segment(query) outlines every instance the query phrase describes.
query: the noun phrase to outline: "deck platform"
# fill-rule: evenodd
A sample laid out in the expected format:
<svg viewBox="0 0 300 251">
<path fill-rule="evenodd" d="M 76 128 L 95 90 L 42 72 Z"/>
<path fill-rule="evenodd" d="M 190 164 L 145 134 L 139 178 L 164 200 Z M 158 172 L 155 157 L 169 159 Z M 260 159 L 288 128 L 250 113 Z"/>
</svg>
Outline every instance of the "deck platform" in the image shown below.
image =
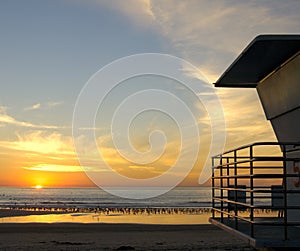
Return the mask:
<svg viewBox="0 0 300 251">
<path fill-rule="evenodd" d="M 210 218 L 209 221 L 213 224 L 238 237 L 243 239 L 255 248 L 267 248 L 300 247 L 300 227 L 290 226 L 287 228 L 288 232 L 288 239 L 284 241 L 284 228 L 281 226 L 273 226 L 277 223 L 282 223 L 280 222 L 284 220 L 280 218 L 269 218 L 271 217 L 255 219 L 262 223 L 275 223 L 271 227 L 267 225 L 254 225 L 255 230 L 254 232 L 255 234 L 252 238 L 250 235 L 250 226 L 248 223 L 239 221 L 237 230 L 235 227 L 235 220 L 232 218 L 224 218 L 222 223 L 220 218 Z"/>
</svg>

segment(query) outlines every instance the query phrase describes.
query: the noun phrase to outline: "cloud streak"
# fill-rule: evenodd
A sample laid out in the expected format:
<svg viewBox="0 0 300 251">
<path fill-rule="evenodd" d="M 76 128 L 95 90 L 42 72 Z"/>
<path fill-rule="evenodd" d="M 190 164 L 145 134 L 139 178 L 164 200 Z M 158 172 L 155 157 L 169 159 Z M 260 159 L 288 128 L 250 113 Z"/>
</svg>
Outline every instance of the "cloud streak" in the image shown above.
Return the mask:
<svg viewBox="0 0 300 251">
<path fill-rule="evenodd" d="M 37 165 L 29 167 L 23 167 L 24 169 L 32 171 L 36 171 L 55 172 L 83 172 L 86 170 L 88 170 L 90 172 L 106 172 L 106 170 L 98 168 L 92 167 L 86 167 L 76 166 L 64 165 L 46 164 L 41 164 Z"/>
<path fill-rule="evenodd" d="M 203 68 L 220 75 L 224 69 L 254 37 L 261 33 L 292 33 L 299 32 L 299 23 L 300 19 L 298 14 L 299 6 L 295 1 L 272 1 L 272 4 L 260 1 L 243 1 L 233 0 L 229 1 L 225 0 L 217 1 L 195 0 L 197 1 L 153 1 L 152 11 L 165 36 L 170 39 L 177 52 L 187 59 Z"/>
<path fill-rule="evenodd" d="M 134 24 L 138 26 L 149 27 L 149 24 L 154 25 L 155 25 L 154 20 L 154 13 L 153 15 L 151 4 L 152 6 L 152 1 L 150 0 L 126 0 L 128 1 L 118 0 L 113 1 L 107 0 L 85 0 L 84 2 L 86 3 L 93 4 L 97 6 L 104 6 L 120 13 L 127 17 L 134 22 Z"/>
<path fill-rule="evenodd" d="M 35 124 L 28 122 L 18 120 L 7 114 L 5 109 L 2 107 L 0 110 L 0 124 L 7 124 L 22 127 L 24 127 L 36 129 L 64 129 L 68 127 L 66 127 L 51 125 L 39 124 Z"/>
<path fill-rule="evenodd" d="M 49 102 L 45 105 L 49 108 L 60 106 L 64 104 L 64 102 L 63 101 L 59 101 L 57 102 Z"/>
<path fill-rule="evenodd" d="M 24 108 L 25 111 L 38 110 L 41 108 L 41 104 L 39 103 L 36 104 L 29 107 Z"/>
<path fill-rule="evenodd" d="M 121 13 L 129 18 L 137 25 L 143 24 L 155 29 L 171 42 L 174 52 L 185 59 L 200 67 L 203 72 L 211 81 L 215 81 L 216 79 L 250 41 L 259 34 L 266 33 L 300 33 L 299 22 L 300 22 L 299 9 L 299 1 L 289 0 L 285 1 L 275 0 L 262 1 L 258 0 L 250 1 L 228 0 L 211 1 L 205 0 L 192 0 L 188 1 L 172 0 L 167 1 L 147 0 L 134 1 L 134 4 L 128 4 L 128 1 L 114 1 L 113 4 L 108 1 L 94 1 L 106 5 Z"/>
<path fill-rule="evenodd" d="M 23 135 L 17 134 L 17 141 L 0 141 L 0 147 L 9 149 L 14 150 L 26 152 L 32 152 L 40 154 L 44 154 L 57 156 L 62 155 L 74 155 L 74 150 L 72 141 L 71 137 L 64 136 L 58 133 L 47 133 L 40 131 L 35 131 Z"/>
<path fill-rule="evenodd" d="M 31 106 L 27 107 L 24 108 L 25 111 L 30 111 L 44 109 L 48 109 L 62 105 L 65 102 L 60 101 L 58 102 L 49 102 L 45 104 L 37 103 Z"/>
</svg>

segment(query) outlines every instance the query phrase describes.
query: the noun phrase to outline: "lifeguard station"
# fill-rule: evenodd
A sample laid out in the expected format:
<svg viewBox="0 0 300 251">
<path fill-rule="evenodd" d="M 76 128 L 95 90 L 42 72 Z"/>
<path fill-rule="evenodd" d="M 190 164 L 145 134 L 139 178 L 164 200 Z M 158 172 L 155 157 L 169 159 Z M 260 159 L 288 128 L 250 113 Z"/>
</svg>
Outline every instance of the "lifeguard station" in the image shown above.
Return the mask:
<svg viewBox="0 0 300 251">
<path fill-rule="evenodd" d="M 300 247 L 300 35 L 260 35 L 254 39 L 224 73 L 215 84 L 216 87 L 239 88 L 256 88 L 267 118 L 271 123 L 277 138 L 279 142 L 258 142 L 222 153 L 212 158 L 212 215 L 210 222 L 246 240 L 255 248 L 276 247 Z"/>
</svg>

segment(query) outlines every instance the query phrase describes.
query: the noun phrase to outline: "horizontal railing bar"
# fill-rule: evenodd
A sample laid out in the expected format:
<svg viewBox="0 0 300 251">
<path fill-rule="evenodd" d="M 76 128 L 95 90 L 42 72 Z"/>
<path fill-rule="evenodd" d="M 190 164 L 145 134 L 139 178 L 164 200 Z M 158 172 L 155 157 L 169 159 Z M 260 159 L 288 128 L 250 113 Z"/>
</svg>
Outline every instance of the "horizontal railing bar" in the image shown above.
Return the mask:
<svg viewBox="0 0 300 251">
<path fill-rule="evenodd" d="M 226 199 L 221 199 L 217 197 L 212 198 L 220 202 L 224 201 L 223 202 L 235 205 L 235 204 L 238 205 L 243 206 L 248 208 L 259 209 L 268 209 L 272 210 L 272 209 L 276 210 L 285 209 L 291 209 L 295 210 L 296 209 L 300 209 L 300 205 L 298 206 L 286 206 L 288 207 L 280 206 L 275 206 L 277 207 L 270 205 L 255 205 L 247 204 L 230 200 Z M 226 208 L 229 206 L 223 206 Z"/>
<path fill-rule="evenodd" d="M 238 215 L 233 214 L 225 211 L 213 208 L 213 210 L 218 212 L 221 213 L 225 214 L 231 217 L 240 219 L 241 220 L 245 221 L 249 223 L 253 223 L 252 221 L 246 218 L 242 217 Z"/>
<path fill-rule="evenodd" d="M 222 157 L 212 157 L 212 159 L 217 160 L 224 159 L 222 160 L 230 159 L 228 160 L 235 159 L 245 159 L 249 160 L 250 156 L 227 156 L 222 155 Z M 251 157 L 253 158 L 273 158 L 277 159 L 278 158 L 284 158 L 284 157 L 280 155 L 276 156 L 271 156 L 259 155 L 255 156 L 255 155 Z M 289 159 L 291 158 L 286 158 Z"/>
<path fill-rule="evenodd" d="M 253 208 L 253 206 L 249 204 L 244 203 L 236 201 L 234 201 L 226 199 L 221 199 L 217 197 L 213 197 L 213 199 L 221 202 L 223 201 L 224 202 L 236 205 L 239 205 L 244 207 Z"/>
<path fill-rule="evenodd" d="M 240 164 L 251 163 L 251 162 L 255 164 L 255 162 L 264 162 L 268 161 L 268 162 L 272 161 L 276 162 L 289 161 L 300 161 L 300 158 L 292 158 L 274 157 L 255 157 L 255 158 L 239 161 L 227 162 L 221 165 L 214 166 L 211 168 L 218 169 L 222 167 L 227 168 L 228 168 L 232 165 L 236 165 Z M 235 167 L 238 168 L 239 168 L 239 166 Z M 280 168 L 280 167 L 281 166 L 277 167 Z M 253 167 L 255 167 L 254 165 Z"/>
<path fill-rule="evenodd" d="M 282 207 L 273 207 L 267 206 L 269 207 L 262 207 L 258 208 L 256 207 L 252 209 L 255 210 L 267 210 L 273 212 L 279 211 L 280 210 L 284 208 Z M 243 212 L 248 212 L 250 215 L 250 209 L 245 209 L 247 210 L 243 210 Z M 295 209 L 300 209 L 299 207 L 295 208 L 296 207 L 292 207 L 288 209 L 290 209 L 297 210 Z M 213 207 L 215 208 L 211 208 L 214 209 L 219 209 L 222 207 Z M 254 212 L 254 214 L 259 214 L 262 212 Z M 225 206 L 223 206 L 224 209 L 229 209 Z M 261 217 L 259 216 L 254 216 L 254 218 Z M 234 208 L 233 208 L 229 211 L 234 211 Z M 237 209 L 238 211 L 241 209 Z"/>
<path fill-rule="evenodd" d="M 272 199 L 272 197 L 270 196 L 260 196 L 256 195 L 258 196 L 253 196 L 253 199 Z M 250 196 L 238 196 L 238 199 L 249 199 L 252 197 Z M 283 196 L 278 197 L 280 196 L 274 198 L 278 199 L 282 199 L 283 201 Z M 215 196 L 215 198 L 222 198 L 219 196 Z M 222 196 L 225 197 L 227 198 L 227 196 Z"/>
<path fill-rule="evenodd" d="M 222 157 L 215 158 L 211 158 L 215 160 L 220 160 L 220 159 L 224 160 L 233 159 L 244 159 L 249 161 L 254 160 L 265 161 L 266 158 L 269 161 L 280 161 L 284 160 L 291 161 L 294 159 L 300 159 L 297 157 L 285 157 L 285 158 L 282 156 L 263 156 L 265 155 L 257 156 L 252 156 L 251 160 L 249 155 L 248 157 L 244 156 L 240 157 L 236 156 L 223 156 L 222 154 Z M 235 163 L 233 162 L 226 162 L 229 163 Z"/>
<path fill-rule="evenodd" d="M 244 178 L 242 179 L 247 178 L 265 178 L 269 179 L 274 178 L 281 178 L 288 177 L 293 178 L 291 177 L 296 177 L 296 178 L 300 176 L 299 174 L 266 174 L 256 174 L 248 175 L 244 174 L 246 175 L 229 175 L 217 176 L 213 176 L 212 179 L 219 179 L 236 178 Z"/>
<path fill-rule="evenodd" d="M 270 190 L 254 189 L 253 190 L 249 189 L 236 188 L 222 187 L 218 187 L 214 186 L 216 187 L 212 187 L 213 189 L 218 190 L 236 191 L 237 191 L 249 193 L 272 193 L 270 194 L 276 193 L 281 194 L 285 192 L 288 193 L 300 193 L 300 190 L 288 190 L 280 189 L 282 190 L 277 189 L 275 190 L 271 190 L 271 187 Z M 263 198 L 267 198 L 269 197 L 265 197 Z"/>
<path fill-rule="evenodd" d="M 297 157 L 292 158 L 288 157 L 289 158 L 285 157 L 287 158 L 281 157 L 274 157 L 266 156 L 263 156 L 259 157 L 253 157 L 253 161 L 289 161 L 300 160 L 300 158 L 295 158 Z"/>
<path fill-rule="evenodd" d="M 215 176 L 211 178 L 214 179 L 221 179 L 234 178 L 249 179 L 249 176 L 241 176 L 235 175 L 232 175 L 228 176 Z"/>
<path fill-rule="evenodd" d="M 247 218 L 242 217 L 238 215 L 235 215 L 231 213 L 217 209 L 213 209 L 219 213 L 222 213 L 227 215 L 233 218 L 237 218 L 238 219 L 249 223 L 255 225 L 270 225 L 283 226 L 287 225 L 288 226 L 300 226 L 300 222 L 287 222 L 285 225 L 284 221 L 280 222 L 272 221 L 252 221 Z M 216 219 L 220 219 L 220 217 L 213 217 Z"/>
<path fill-rule="evenodd" d="M 221 167 L 228 167 L 230 165 L 242 164 L 247 163 L 249 163 L 254 160 L 246 159 L 248 160 L 237 161 L 224 163 L 224 164 L 213 167 L 214 168 L 219 169 Z"/>
<path fill-rule="evenodd" d="M 232 166 L 227 166 L 227 164 L 222 164 L 224 165 L 213 166 L 212 168 L 219 170 L 221 166 L 222 168 L 223 166 L 223 170 L 230 169 L 235 169 L 233 168 L 242 169 L 249 169 L 252 167 L 248 166 L 236 166 L 238 167 Z M 283 169 L 283 166 L 253 166 L 252 168 L 255 169 Z"/>
<path fill-rule="evenodd" d="M 230 153 L 237 152 L 237 151 L 253 147 L 258 146 L 290 146 L 294 147 L 296 146 L 300 146 L 300 143 L 298 142 L 257 142 L 250 144 L 238 147 L 238 148 L 233 149 L 226 151 L 221 154 L 219 154 L 212 157 L 214 158 L 218 158 L 216 157 L 221 156 Z"/>
<path fill-rule="evenodd" d="M 212 187 L 213 189 L 220 190 L 234 191 L 247 192 L 254 192 L 250 190 L 252 189 L 250 189 L 235 188 L 231 187 L 233 188 L 229 187 Z"/>
</svg>

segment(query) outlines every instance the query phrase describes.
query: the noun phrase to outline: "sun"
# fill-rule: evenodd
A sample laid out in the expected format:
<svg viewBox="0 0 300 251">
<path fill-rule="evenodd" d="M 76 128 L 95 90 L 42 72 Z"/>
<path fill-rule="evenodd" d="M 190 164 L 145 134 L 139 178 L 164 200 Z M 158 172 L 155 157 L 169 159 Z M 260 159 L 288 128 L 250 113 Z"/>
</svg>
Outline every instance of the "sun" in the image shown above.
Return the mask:
<svg viewBox="0 0 300 251">
<path fill-rule="evenodd" d="M 41 185 L 37 185 L 33 187 L 36 189 L 42 189 L 44 187 Z"/>
</svg>

